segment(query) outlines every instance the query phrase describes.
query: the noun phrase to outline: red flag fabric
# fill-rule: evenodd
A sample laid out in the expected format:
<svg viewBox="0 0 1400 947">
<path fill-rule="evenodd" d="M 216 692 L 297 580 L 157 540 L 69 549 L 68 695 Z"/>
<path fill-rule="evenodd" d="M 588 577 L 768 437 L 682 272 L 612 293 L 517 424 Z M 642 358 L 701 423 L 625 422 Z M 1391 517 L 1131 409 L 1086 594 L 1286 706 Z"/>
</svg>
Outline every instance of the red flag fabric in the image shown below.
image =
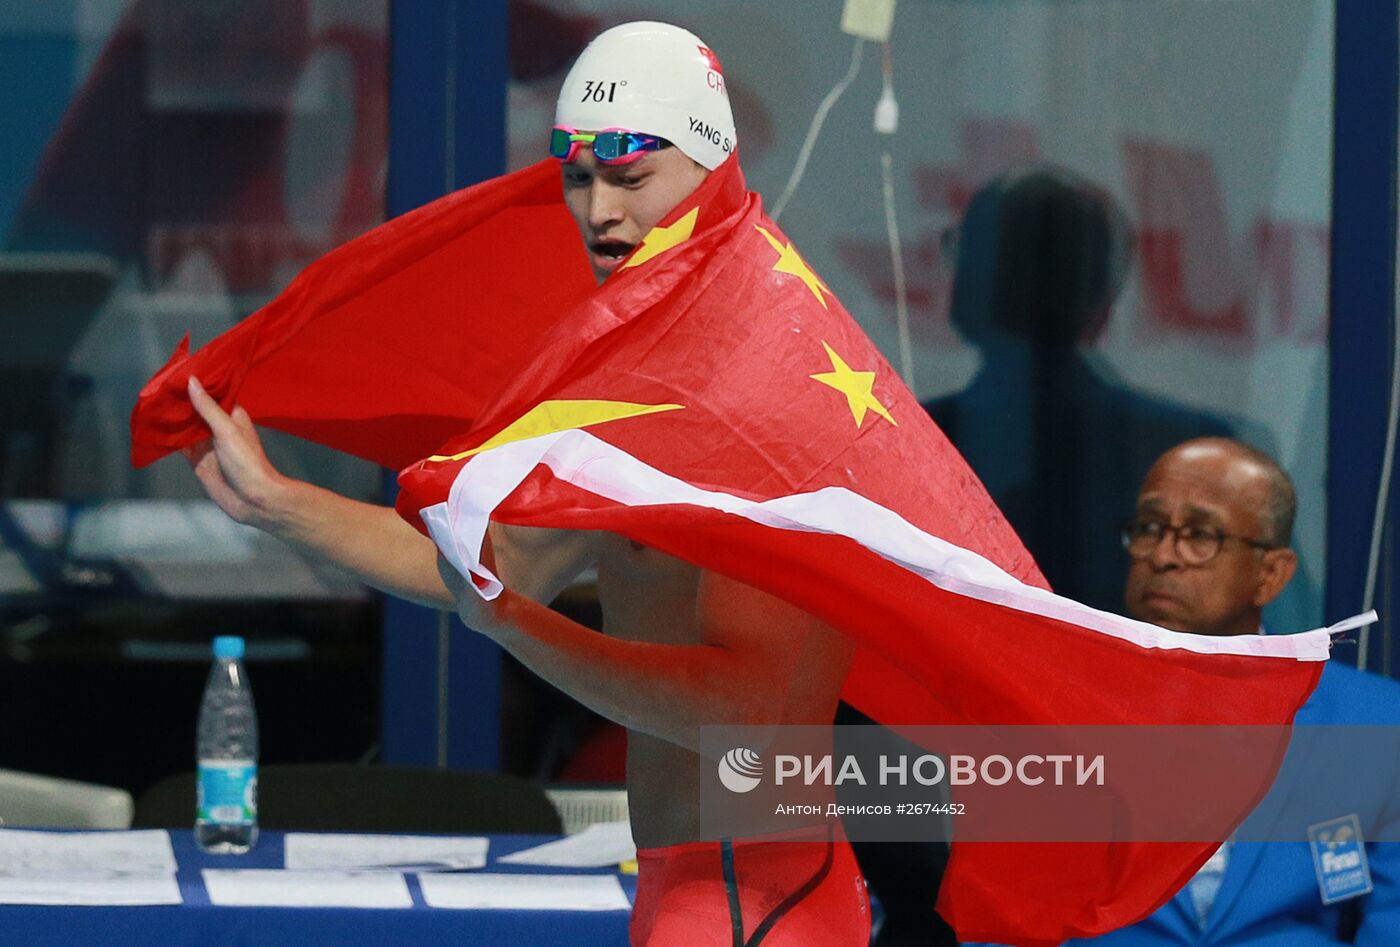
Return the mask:
<svg viewBox="0 0 1400 947">
<path fill-rule="evenodd" d="M 530 341 L 595 287 L 576 228 L 562 204 L 557 163 L 549 159 L 518 172 L 450 195 L 389 222 L 344 245 L 312 264 L 276 299 L 191 356 L 187 338 L 141 392 L 132 415 L 132 462 L 139 468 L 209 435 L 193 410 L 184 387 L 193 373 L 226 410 L 239 403 L 261 424 L 296 434 L 398 470 L 470 427 L 486 399 L 524 368 Z M 481 332 L 480 327 L 494 325 L 511 331 Z"/>
<path fill-rule="evenodd" d="M 1328 632 L 1242 639 L 1181 635 L 1055 597 L 974 475 L 781 230 L 767 218 L 732 157 L 663 220 L 601 288 L 566 295 L 546 281 L 566 257 L 505 217 L 524 199 L 524 212 L 556 220 L 560 194 L 536 167 L 418 212 L 442 230 L 436 240 L 416 235 L 409 216 L 336 252 L 255 317 L 244 339 L 177 358 L 148 387 L 132 421 L 139 460 L 204 434 L 184 405 L 183 378 L 195 369 L 226 406 L 239 400 L 256 419 L 385 462 L 436 452 L 402 472 L 399 509 L 489 596 L 501 588 L 479 559 L 488 519 L 525 525 L 608 530 L 779 595 L 850 635 L 859 650 L 843 696 L 880 722 L 897 724 L 1287 724 L 1315 685 L 1329 650 Z M 1217 842 L 956 843 L 938 906 L 965 939 L 1038 946 L 1112 930 L 1155 911 L 1203 864 Z M 288 378 L 314 361 L 329 337 L 361 371 Z M 1244 818 L 1273 777 L 1262 771 L 1256 784 L 1219 801 L 1226 825 Z M 490 288 L 512 307 L 477 306 L 476 286 L 503 277 L 529 281 L 512 289 Z M 404 262 L 470 289 L 445 290 L 395 271 Z M 443 333 L 461 337 L 450 358 L 428 351 Z M 397 239 L 416 243 L 413 253 L 387 246 Z M 423 443 L 455 422 L 454 436 Z"/>
</svg>

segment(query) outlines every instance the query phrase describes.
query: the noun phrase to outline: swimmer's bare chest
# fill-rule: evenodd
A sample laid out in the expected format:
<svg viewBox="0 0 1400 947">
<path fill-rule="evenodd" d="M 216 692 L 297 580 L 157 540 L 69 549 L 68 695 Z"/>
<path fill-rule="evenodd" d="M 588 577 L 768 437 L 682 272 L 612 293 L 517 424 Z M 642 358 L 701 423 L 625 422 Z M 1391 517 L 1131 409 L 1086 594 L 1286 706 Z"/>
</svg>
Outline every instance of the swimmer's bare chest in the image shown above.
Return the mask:
<svg viewBox="0 0 1400 947">
<path fill-rule="evenodd" d="M 673 644 L 696 644 L 703 641 L 696 608 L 701 569 L 616 535 L 604 535 L 598 557 L 598 591 L 605 633 L 626 640 Z M 698 834 L 697 806 L 699 763 L 697 754 L 660 738 L 635 731 L 629 733 L 627 769 L 630 808 L 634 835 L 638 846 L 655 847 L 693 840 Z"/>
<path fill-rule="evenodd" d="M 599 550 L 598 569 L 598 594 L 603 613 L 604 631 L 611 636 L 626 640 L 673 644 L 693 644 L 702 641 L 696 610 L 701 569 L 620 536 L 604 533 Z"/>
<path fill-rule="evenodd" d="M 699 568 L 618 536 L 605 534 L 596 548 L 599 596 L 605 633 L 626 640 L 684 646 L 706 644 L 706 634 L 700 623 L 698 601 L 703 573 Z M 703 762 L 698 754 L 663 739 L 633 730 L 629 735 L 627 772 L 633 834 L 639 846 L 652 847 L 688 842 L 699 838 L 698 800 Z M 810 619 L 764 609 L 752 614 L 753 600 L 740 594 L 731 601 L 707 604 L 707 611 L 719 609 L 736 624 L 763 622 L 768 634 L 787 635 L 795 660 L 784 693 L 780 721 L 791 724 L 830 724 L 851 657 L 851 644 L 832 629 L 818 630 Z M 695 720 L 700 725 L 717 721 Z"/>
</svg>

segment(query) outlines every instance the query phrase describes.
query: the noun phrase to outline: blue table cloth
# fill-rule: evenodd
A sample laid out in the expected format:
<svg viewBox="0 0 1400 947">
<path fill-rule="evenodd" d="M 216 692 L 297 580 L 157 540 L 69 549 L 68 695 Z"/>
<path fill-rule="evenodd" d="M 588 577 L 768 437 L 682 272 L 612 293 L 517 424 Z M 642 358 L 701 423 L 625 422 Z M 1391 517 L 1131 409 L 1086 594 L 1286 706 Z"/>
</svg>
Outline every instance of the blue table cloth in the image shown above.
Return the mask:
<svg viewBox="0 0 1400 947">
<path fill-rule="evenodd" d="M 427 907 L 415 874 L 406 875 L 413 902 L 412 909 L 284 908 L 223 907 L 211 905 L 200 872 L 206 868 L 282 868 L 284 849 L 282 832 L 263 831 L 255 850 L 243 856 L 208 855 L 196 848 L 191 831 L 171 831 L 183 904 L 127 907 L 92 907 L 0 905 L 0 943 L 18 945 L 186 945 L 202 947 L 317 947 L 324 944 L 388 945 L 576 945 L 587 947 L 624 947 L 627 943 L 628 911 L 549 911 L 436 909 Z M 522 873 L 615 873 L 610 869 L 584 870 L 495 864 L 500 856 L 551 840 L 553 836 L 491 835 L 487 871 Z M 619 877 L 630 899 L 635 896 L 635 876 Z"/>
</svg>

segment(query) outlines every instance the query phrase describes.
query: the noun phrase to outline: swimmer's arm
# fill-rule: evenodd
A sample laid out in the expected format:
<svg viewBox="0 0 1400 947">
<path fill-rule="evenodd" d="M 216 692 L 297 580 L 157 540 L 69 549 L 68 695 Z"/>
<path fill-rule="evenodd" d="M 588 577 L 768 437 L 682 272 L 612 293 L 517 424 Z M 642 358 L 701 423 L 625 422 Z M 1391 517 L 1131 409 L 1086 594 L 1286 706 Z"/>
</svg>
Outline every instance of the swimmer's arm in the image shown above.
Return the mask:
<svg viewBox="0 0 1400 947">
<path fill-rule="evenodd" d="M 783 722 L 795 690 L 830 693 L 832 706 L 850 659 L 850 646 L 844 637 L 785 602 L 736 582 L 708 573 L 702 575 L 697 605 L 703 642 L 685 645 L 620 640 L 600 634 L 539 605 L 507 587 L 494 602 L 483 602 L 446 561 L 439 562 L 445 583 L 458 594 L 459 612 L 466 624 L 493 639 L 533 671 L 595 711 L 623 725 L 698 751 L 700 726 L 770 726 Z M 800 663 L 802 682 L 793 681 Z"/>
<path fill-rule="evenodd" d="M 274 535 L 303 553 L 333 562 L 369 586 L 431 608 L 455 609 L 455 598 L 439 576 L 437 546 L 389 507 L 361 502 L 283 475 L 268 461 L 253 421 L 241 407 L 227 414 L 193 378 L 188 388 L 193 406 L 210 428 L 211 437 L 183 452 L 208 495 L 234 520 Z M 596 541 L 591 534 L 492 525 L 488 531 L 497 555 L 499 574 L 523 594 L 547 603 L 596 557 Z"/>
<path fill-rule="evenodd" d="M 404 521 L 393 508 L 360 502 L 302 481 L 287 481 L 283 501 L 270 508 L 277 512 L 260 527 L 306 554 L 330 561 L 373 588 L 427 607 L 453 610 L 455 602 L 436 570 L 437 549 L 433 542 Z"/>
<path fill-rule="evenodd" d="M 202 486 L 219 507 L 239 524 L 251 525 L 285 541 L 300 552 L 333 562 L 370 586 L 420 604 L 451 609 L 455 601 L 437 573 L 435 545 L 387 507 L 361 502 L 283 475 L 268 461 L 252 419 L 241 406 L 227 414 L 192 376 L 188 388 L 192 405 L 210 429 L 211 437 L 182 451 Z"/>
</svg>

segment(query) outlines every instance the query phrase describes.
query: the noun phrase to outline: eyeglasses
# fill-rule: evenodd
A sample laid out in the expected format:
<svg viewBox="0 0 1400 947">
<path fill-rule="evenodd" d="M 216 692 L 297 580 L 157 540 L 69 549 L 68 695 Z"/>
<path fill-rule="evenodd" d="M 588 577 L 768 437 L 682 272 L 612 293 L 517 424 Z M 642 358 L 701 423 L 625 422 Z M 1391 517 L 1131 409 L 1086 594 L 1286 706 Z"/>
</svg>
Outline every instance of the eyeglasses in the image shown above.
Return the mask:
<svg viewBox="0 0 1400 947">
<path fill-rule="evenodd" d="M 1166 533 L 1172 533 L 1174 537 L 1173 547 L 1178 558 L 1188 566 L 1204 565 L 1216 556 L 1226 541 L 1234 540 L 1262 550 L 1279 548 L 1272 544 L 1225 533 L 1210 527 L 1176 526 L 1158 521 L 1130 519 L 1121 524 L 1122 545 L 1132 559 L 1139 560 L 1150 557 Z"/>
<path fill-rule="evenodd" d="M 661 137 L 617 128 L 611 128 L 595 133 L 584 133 L 568 126 L 559 125 L 552 129 L 550 144 L 550 155 L 566 163 L 574 162 L 582 145 L 591 144 L 594 156 L 601 162 L 614 165 L 630 163 L 642 157 L 646 152 L 660 150 L 672 146 L 671 142 Z"/>
</svg>

